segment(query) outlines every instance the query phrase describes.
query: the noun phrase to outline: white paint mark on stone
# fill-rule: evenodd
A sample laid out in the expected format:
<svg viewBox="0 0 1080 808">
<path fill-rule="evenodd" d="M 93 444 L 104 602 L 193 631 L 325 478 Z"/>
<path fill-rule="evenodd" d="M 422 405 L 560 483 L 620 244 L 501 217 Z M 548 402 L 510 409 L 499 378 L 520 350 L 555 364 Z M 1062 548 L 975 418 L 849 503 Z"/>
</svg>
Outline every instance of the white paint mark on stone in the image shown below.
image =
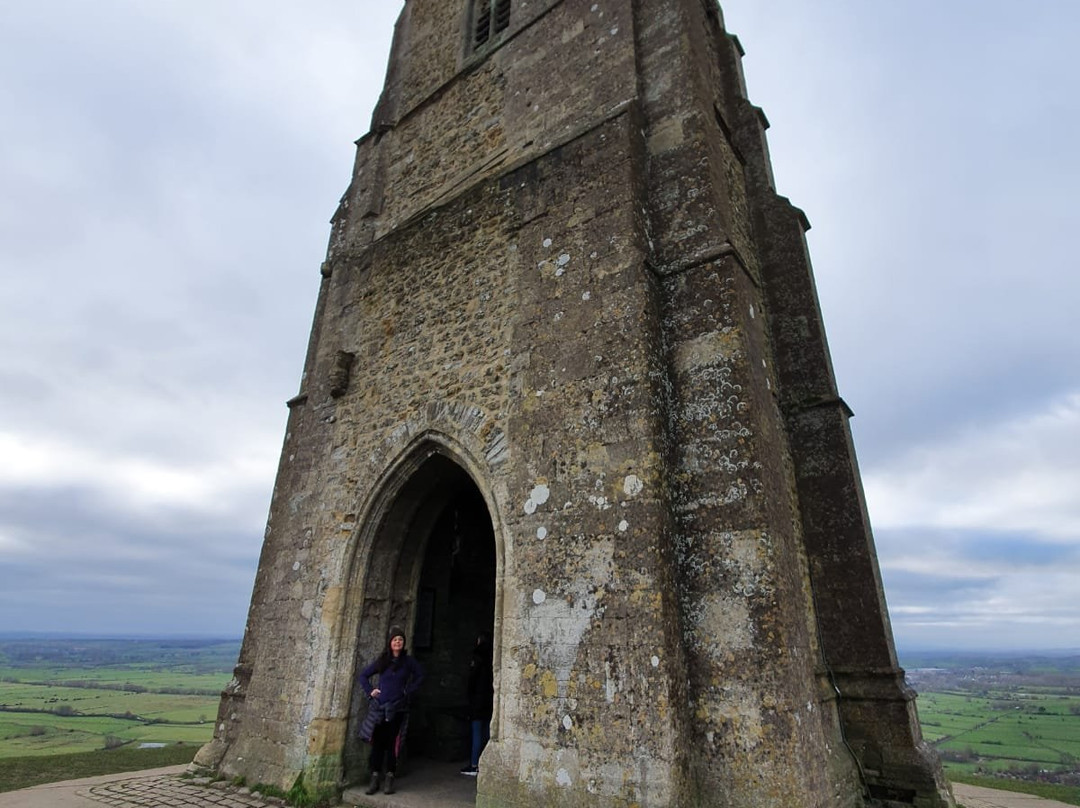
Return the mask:
<svg viewBox="0 0 1080 808">
<path fill-rule="evenodd" d="M 559 698 L 566 698 L 572 672 L 579 662 L 580 645 L 585 635 L 606 608 L 601 604 L 604 594 L 614 577 L 614 541 L 610 539 L 598 539 L 585 550 L 580 564 L 581 576 L 573 576 L 560 582 L 560 596 L 549 598 L 528 611 L 523 622 L 524 635 L 530 639 L 537 649 L 538 666 L 554 670 Z"/>
<path fill-rule="evenodd" d="M 564 767 L 557 770 L 556 780 L 557 784 L 564 787 L 568 787 L 572 784 L 572 780 L 568 771 Z"/>
<path fill-rule="evenodd" d="M 535 589 L 532 595 L 533 602 L 537 605 L 543 604 L 547 598 L 546 593 L 539 589 Z"/>
<path fill-rule="evenodd" d="M 570 730 L 573 726 L 573 721 L 570 715 L 565 715 L 562 720 L 562 724 L 565 730 Z"/>
<path fill-rule="evenodd" d="M 618 530 L 621 532 L 626 532 L 628 528 L 629 524 L 627 520 L 621 520 L 618 526 Z"/>
<path fill-rule="evenodd" d="M 547 528 L 542 526 L 537 529 L 536 533 L 536 537 L 541 540 L 545 539 L 548 534 Z"/>
<path fill-rule="evenodd" d="M 628 497 L 636 497 L 643 489 L 643 483 L 640 478 L 635 475 L 628 475 L 624 480 L 623 490 Z"/>
<path fill-rule="evenodd" d="M 658 668 L 660 663 L 660 659 L 657 655 L 653 655 L 650 661 L 653 668 Z"/>
</svg>

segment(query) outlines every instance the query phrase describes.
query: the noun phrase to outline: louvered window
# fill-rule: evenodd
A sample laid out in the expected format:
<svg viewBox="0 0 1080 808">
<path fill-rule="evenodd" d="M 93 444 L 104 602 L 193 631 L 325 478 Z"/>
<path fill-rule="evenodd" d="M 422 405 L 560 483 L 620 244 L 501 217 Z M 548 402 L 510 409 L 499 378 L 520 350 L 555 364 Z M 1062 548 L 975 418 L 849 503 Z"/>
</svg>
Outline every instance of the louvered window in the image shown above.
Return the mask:
<svg viewBox="0 0 1080 808">
<path fill-rule="evenodd" d="M 488 44 L 496 39 L 499 34 L 508 28 L 510 19 L 512 0 L 473 0 L 472 47 L 474 51 L 481 50 Z"/>
</svg>

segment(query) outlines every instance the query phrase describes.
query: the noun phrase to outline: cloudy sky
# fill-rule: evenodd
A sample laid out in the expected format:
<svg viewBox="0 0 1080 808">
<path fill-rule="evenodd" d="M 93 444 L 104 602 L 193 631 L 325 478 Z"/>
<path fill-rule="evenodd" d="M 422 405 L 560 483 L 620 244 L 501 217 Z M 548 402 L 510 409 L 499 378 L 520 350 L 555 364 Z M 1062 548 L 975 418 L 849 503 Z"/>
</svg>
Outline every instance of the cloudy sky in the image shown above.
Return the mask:
<svg viewBox="0 0 1080 808">
<path fill-rule="evenodd" d="M 239 635 L 242 631 L 290 395 L 297 389 L 331 215 L 349 179 L 353 140 L 364 133 L 381 85 L 397 3 L 390 0 L 39 0 L 0 7 L 0 630 Z M 833 0 L 726 0 L 725 16 L 747 51 L 745 63 L 752 99 L 766 110 L 778 185 L 811 219 L 810 244 L 841 392 L 857 416 L 853 423 L 897 642 L 903 648 L 1080 648 L 1080 333 L 1075 324 L 1080 287 L 1072 238 L 1079 236 L 1080 61 L 1075 55 L 1080 9 L 1075 0 L 1041 0 L 1037 3 Z"/>
</svg>

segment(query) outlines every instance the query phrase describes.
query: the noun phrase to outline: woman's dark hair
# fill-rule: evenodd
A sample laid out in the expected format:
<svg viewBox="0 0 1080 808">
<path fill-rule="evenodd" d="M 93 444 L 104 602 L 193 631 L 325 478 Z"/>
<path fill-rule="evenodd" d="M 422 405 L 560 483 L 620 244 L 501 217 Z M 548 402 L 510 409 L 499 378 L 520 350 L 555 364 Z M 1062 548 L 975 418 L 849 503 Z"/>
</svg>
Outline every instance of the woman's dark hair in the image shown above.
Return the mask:
<svg viewBox="0 0 1080 808">
<path fill-rule="evenodd" d="M 381 673 L 392 667 L 397 668 L 402 662 L 408 654 L 407 648 L 403 647 L 398 657 L 394 657 L 390 644 L 395 637 L 400 636 L 404 641 L 405 637 L 404 631 L 394 626 L 390 632 L 383 650 L 376 662 L 376 672 Z"/>
</svg>

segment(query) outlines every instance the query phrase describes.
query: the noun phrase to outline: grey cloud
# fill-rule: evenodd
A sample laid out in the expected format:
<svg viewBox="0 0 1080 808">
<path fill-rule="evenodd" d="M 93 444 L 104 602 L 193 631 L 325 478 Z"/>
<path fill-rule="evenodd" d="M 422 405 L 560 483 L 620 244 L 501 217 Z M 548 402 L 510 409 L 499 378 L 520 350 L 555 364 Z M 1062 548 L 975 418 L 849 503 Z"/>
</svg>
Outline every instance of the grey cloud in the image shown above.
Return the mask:
<svg viewBox="0 0 1080 808">
<path fill-rule="evenodd" d="M 204 514 L 169 510 L 146 518 L 109 508 L 93 491 L 70 488 L 44 491 L 0 491 L 0 531 L 25 539 L 29 543 L 15 552 L 5 552 L 0 579 L 0 625 L 35 630 L 100 631 L 104 625 L 116 631 L 193 631 L 239 636 L 253 578 L 262 529 L 253 524 L 246 527 L 237 518 L 215 519 Z"/>
<path fill-rule="evenodd" d="M 297 388 L 331 213 L 348 180 L 354 138 L 363 133 L 379 90 L 397 2 L 317 0 L 296 8 L 241 0 L 229 3 L 54 0 L 8 8 L 0 35 L 0 183 L 8 192 L 0 202 L 0 428 L 87 462 L 55 485 L 0 491 L 0 524 L 62 558 L 80 553 L 79 534 L 113 553 L 117 586 L 171 573 L 160 600 L 142 611 L 149 630 L 181 613 L 187 628 L 241 624 L 251 582 L 235 576 L 254 565 L 286 414 L 283 403 Z M 1080 226 L 1071 195 L 1080 178 L 1076 59 L 1072 39 L 1080 9 L 1067 0 L 1055 0 L 1018 11 L 995 0 L 978 13 L 931 0 L 873 6 L 853 0 L 725 0 L 726 21 L 744 44 L 750 95 L 768 114 L 778 190 L 806 210 L 815 227 L 808 235 L 842 394 L 859 415 L 853 422 L 864 472 L 891 480 L 911 446 L 956 445 L 963 428 L 1013 420 L 1080 386 L 1080 333 L 1072 325 L 1080 278 L 1073 270 L 1071 236 Z M 1053 620 L 1055 606 L 1007 568 L 1024 553 L 1022 533 L 983 550 L 956 536 L 945 545 L 953 564 L 985 566 L 931 575 L 896 566 L 898 533 L 885 529 L 878 538 L 890 599 L 902 606 L 940 603 L 941 626 L 987 595 L 1034 602 Z M 223 512 L 151 500 L 103 498 L 92 465 L 145 462 L 189 476 L 255 453 L 260 457 Z M 43 622 L 80 614 L 87 630 L 132 624 L 131 607 L 114 605 L 108 585 L 62 586 L 0 545 L 1 570 L 19 569 L 0 598 L 38 605 Z M 1055 552 L 1035 545 L 1024 563 L 1050 570 Z M 160 560 L 130 569 L 123 558 L 142 551 Z M 224 605 L 216 608 L 179 594 L 184 586 Z M 915 630 L 916 616 L 898 612 L 898 633 Z M 216 556 L 219 544 L 240 554 L 230 560 Z"/>
</svg>

